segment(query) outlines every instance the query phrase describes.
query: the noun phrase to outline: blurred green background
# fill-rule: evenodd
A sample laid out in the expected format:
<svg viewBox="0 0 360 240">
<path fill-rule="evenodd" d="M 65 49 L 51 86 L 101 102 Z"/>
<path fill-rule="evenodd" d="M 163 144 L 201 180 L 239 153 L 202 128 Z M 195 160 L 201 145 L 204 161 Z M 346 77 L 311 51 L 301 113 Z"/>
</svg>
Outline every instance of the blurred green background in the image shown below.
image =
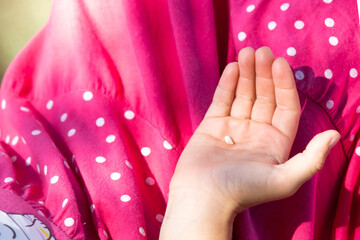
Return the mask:
<svg viewBox="0 0 360 240">
<path fill-rule="evenodd" d="M 48 0 L 0 0 L 0 76 L 0 80 L 2 80 L 7 67 L 16 55 L 25 45 L 40 29 L 47 21 L 50 13 L 52 1 Z"/>
</svg>

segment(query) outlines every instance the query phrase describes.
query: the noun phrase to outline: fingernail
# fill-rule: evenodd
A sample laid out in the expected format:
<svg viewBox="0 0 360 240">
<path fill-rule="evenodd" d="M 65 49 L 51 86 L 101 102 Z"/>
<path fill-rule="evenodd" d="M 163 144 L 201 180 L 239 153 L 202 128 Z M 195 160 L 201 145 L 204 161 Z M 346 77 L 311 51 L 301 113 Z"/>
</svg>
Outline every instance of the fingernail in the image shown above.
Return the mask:
<svg viewBox="0 0 360 240">
<path fill-rule="evenodd" d="M 339 140 L 341 136 L 339 134 L 335 136 L 334 136 L 330 142 L 329 145 L 330 150 Z"/>
</svg>

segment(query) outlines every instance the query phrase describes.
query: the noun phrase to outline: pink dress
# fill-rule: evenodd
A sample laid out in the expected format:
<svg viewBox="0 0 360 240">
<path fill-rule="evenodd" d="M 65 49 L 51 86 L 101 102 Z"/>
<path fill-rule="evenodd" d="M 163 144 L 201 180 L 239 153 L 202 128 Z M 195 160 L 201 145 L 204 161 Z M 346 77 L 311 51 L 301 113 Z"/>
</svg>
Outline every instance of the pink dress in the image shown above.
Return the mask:
<svg viewBox="0 0 360 240">
<path fill-rule="evenodd" d="M 360 29 L 356 1 L 327 0 L 305 1 L 288 0 L 208 1 L 182 0 L 173 1 L 157 0 L 148 1 L 132 0 L 80 1 L 63 0 L 55 1 L 49 21 L 18 55 L 8 69 L 2 84 L 0 98 L 0 168 L 0 233 L 10 239 L 15 235 L 22 239 L 72 239 L 158 239 L 168 196 L 168 185 L 181 152 L 207 110 L 221 73 L 226 63 L 236 60 L 236 53 L 245 46 L 256 48 L 267 44 L 277 57 L 285 57 L 293 68 L 301 102 L 302 112 L 299 129 L 291 154 L 300 153 L 315 134 L 328 129 L 337 129 L 342 135 L 341 141 L 331 152 L 323 168 L 316 176 L 306 183 L 290 198 L 253 207 L 239 214 L 234 224 L 234 239 L 278 240 L 287 239 L 360 239 Z"/>
</svg>

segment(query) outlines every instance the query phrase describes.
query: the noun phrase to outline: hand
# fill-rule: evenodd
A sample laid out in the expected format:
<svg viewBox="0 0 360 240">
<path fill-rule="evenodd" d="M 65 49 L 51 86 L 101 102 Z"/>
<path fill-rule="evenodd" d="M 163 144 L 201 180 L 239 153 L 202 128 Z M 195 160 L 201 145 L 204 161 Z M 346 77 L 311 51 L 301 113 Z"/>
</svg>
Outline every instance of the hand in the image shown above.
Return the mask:
<svg viewBox="0 0 360 240">
<path fill-rule="evenodd" d="M 232 206 L 234 212 L 238 212 L 251 206 L 268 201 L 290 197 L 306 181 L 314 175 L 321 168 L 330 149 L 329 144 L 333 140 L 332 144 L 336 143 L 340 136 L 338 132 L 331 130 L 322 133 L 315 136 L 308 145 L 305 151 L 288 160 L 289 155 L 297 130 L 301 111 L 297 92 L 292 72 L 290 67 L 285 59 L 279 58 L 275 60 L 270 49 L 264 46 L 255 52 L 250 47 L 240 51 L 238 63 L 230 63 L 225 69 L 215 93 L 212 103 L 205 117 L 185 148 L 178 162 L 170 187 L 170 192 L 194 190 L 209 193 L 209 197 L 217 198 L 228 206 Z M 224 142 L 224 136 L 230 136 L 235 144 L 231 145 Z"/>
<path fill-rule="evenodd" d="M 254 205 L 269 201 L 288 197 L 297 191 L 299 187 L 321 169 L 327 155 L 332 146 L 339 140 L 340 136 L 337 131 L 329 130 L 315 136 L 304 151 L 289 159 L 289 155 L 297 130 L 301 111 L 297 92 L 292 72 L 290 67 L 285 59 L 279 58 L 275 60 L 270 49 L 266 47 L 262 47 L 255 52 L 250 48 L 245 48 L 240 51 L 238 63 L 230 63 L 223 72 L 211 104 L 203 120 L 189 141 L 180 157 L 173 177 L 170 184 L 169 199 L 164 221 L 162 226 L 160 239 L 231 239 L 232 223 L 235 215 L 245 209 Z M 234 144 L 227 144 L 224 140 L 224 136 L 229 136 Z"/>
</svg>

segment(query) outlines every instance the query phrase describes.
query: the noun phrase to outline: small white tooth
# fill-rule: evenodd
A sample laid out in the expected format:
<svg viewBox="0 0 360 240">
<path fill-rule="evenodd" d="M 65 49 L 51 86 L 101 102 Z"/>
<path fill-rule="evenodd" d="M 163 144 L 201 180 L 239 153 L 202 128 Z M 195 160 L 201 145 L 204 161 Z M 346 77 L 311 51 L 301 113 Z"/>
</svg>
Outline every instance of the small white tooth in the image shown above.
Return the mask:
<svg viewBox="0 0 360 240">
<path fill-rule="evenodd" d="M 226 136 L 225 135 L 224 140 L 227 144 L 233 145 L 234 143 L 230 136 Z"/>
</svg>

